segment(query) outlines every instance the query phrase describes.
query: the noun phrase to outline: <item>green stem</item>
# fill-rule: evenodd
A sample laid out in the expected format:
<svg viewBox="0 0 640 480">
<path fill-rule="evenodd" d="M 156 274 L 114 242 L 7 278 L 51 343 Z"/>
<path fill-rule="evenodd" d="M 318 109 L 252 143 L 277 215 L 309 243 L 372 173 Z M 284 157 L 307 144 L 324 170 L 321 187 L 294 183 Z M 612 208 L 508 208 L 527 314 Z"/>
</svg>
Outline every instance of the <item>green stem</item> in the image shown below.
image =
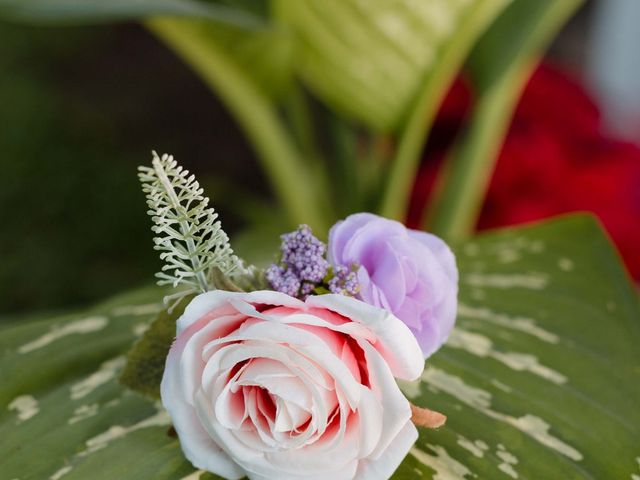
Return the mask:
<svg viewBox="0 0 640 480">
<path fill-rule="evenodd" d="M 361 188 L 360 189 L 362 178 L 358 175 L 357 166 L 358 157 L 357 146 L 357 135 L 344 120 L 327 111 L 328 127 L 333 148 L 333 157 L 330 161 L 332 174 L 332 189 L 336 204 L 336 210 L 341 218 L 345 216 L 360 210 Z"/>
<path fill-rule="evenodd" d="M 455 240 L 469 236 L 473 232 L 482 204 L 482 199 L 487 189 L 495 163 L 515 106 L 525 82 L 532 70 L 532 66 L 528 64 L 518 69 L 513 69 L 498 82 L 476 102 L 470 121 L 470 128 L 461 141 L 447 159 L 436 189 L 437 201 L 432 203 L 423 223 L 426 229 L 448 240 Z"/>
<path fill-rule="evenodd" d="M 439 104 L 446 90 L 477 37 L 503 7 L 505 3 L 492 0 L 478 1 L 474 8 L 470 8 L 451 40 L 445 44 L 438 60 L 434 63 L 438 67 L 428 73 L 423 88 L 415 102 L 415 106 L 406 122 L 390 172 L 379 210 L 382 216 L 403 221 L 407 210 L 411 189 L 419 164 L 420 154 Z"/>
<path fill-rule="evenodd" d="M 314 119 L 306 93 L 298 83 L 293 81 L 284 100 L 284 108 L 288 118 L 290 130 L 294 133 L 310 173 L 315 181 L 317 192 L 321 192 L 325 199 L 330 189 L 330 182 L 324 158 L 318 144 L 315 133 Z M 318 202 L 316 204 L 325 218 L 332 219 L 336 216 L 336 207 L 329 202 Z M 322 235 L 323 231 L 315 233 Z"/>
<path fill-rule="evenodd" d="M 289 120 L 291 129 L 294 133 L 302 150 L 304 155 L 315 155 L 318 151 L 317 145 L 314 133 L 314 129 L 312 116 L 305 93 L 297 82 L 293 81 L 284 99 L 284 107 Z"/>
<path fill-rule="evenodd" d="M 322 232 L 326 231 L 328 227 L 319 207 L 319 196 L 308 170 L 304 166 L 301 158 L 281 122 L 273 105 L 225 53 L 209 38 L 204 38 L 194 23 L 190 20 L 159 17 L 146 20 L 145 25 L 181 57 L 225 103 L 234 115 L 255 149 L 272 184 L 291 221 L 295 223 L 306 223 L 316 230 Z"/>
<path fill-rule="evenodd" d="M 470 72 L 477 89 L 477 100 L 468 128 L 462 140 L 450 154 L 436 185 L 435 200 L 431 203 L 424 223 L 428 229 L 448 240 L 459 240 L 471 235 L 476 225 L 486 191 L 492 175 L 499 151 L 519 97 L 544 48 L 559 28 L 580 4 L 582 0 L 538 0 L 534 3 L 527 0 L 515 0 L 480 41 L 469 59 Z M 511 38 L 509 43 L 504 43 L 504 38 Z"/>
</svg>

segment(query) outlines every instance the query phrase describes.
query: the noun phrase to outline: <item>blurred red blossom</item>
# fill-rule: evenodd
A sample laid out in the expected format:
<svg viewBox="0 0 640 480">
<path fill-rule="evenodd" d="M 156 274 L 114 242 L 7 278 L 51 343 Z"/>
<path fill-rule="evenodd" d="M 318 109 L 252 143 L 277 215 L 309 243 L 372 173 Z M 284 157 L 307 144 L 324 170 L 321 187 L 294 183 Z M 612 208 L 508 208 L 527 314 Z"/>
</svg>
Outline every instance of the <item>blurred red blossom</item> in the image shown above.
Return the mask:
<svg viewBox="0 0 640 480">
<path fill-rule="evenodd" d="M 632 275 L 640 280 L 640 147 L 611 137 L 602 132 L 599 110 L 581 85 L 571 77 L 544 63 L 536 70 L 525 89 L 499 156 L 478 224 L 478 230 L 522 223 L 573 211 L 591 211 L 600 219 L 619 248 Z M 442 106 L 426 149 L 423 163 L 414 187 L 408 221 L 409 226 L 417 227 L 431 191 L 437 170 L 446 151 L 465 122 L 472 100 L 472 94 L 462 79 L 455 82 Z"/>
</svg>

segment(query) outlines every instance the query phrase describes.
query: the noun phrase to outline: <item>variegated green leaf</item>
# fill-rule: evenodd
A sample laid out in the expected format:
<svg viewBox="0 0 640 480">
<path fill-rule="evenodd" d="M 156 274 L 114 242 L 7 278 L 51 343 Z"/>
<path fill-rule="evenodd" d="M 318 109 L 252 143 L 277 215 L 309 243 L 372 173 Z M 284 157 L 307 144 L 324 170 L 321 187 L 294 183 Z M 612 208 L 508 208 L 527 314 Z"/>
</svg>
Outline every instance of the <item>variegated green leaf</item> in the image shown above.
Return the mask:
<svg viewBox="0 0 640 480">
<path fill-rule="evenodd" d="M 291 27 L 298 40 L 296 67 L 304 80 L 314 92 L 335 109 L 377 130 L 387 131 L 395 129 L 409 113 L 425 84 L 442 75 L 453 74 L 464 59 L 464 51 L 490 21 L 508 2 L 504 0 L 440 0 L 420 1 L 406 0 L 391 2 L 384 0 L 276 0 L 276 16 Z"/>
<path fill-rule="evenodd" d="M 637 407 L 640 396 L 640 313 L 638 298 L 607 239 L 589 217 L 579 216 L 483 236 L 456 249 L 462 276 L 458 324 L 447 345 L 429 360 L 421 382 L 402 386 L 413 402 L 447 413 L 449 422 L 438 431 L 424 431 L 394 478 L 474 479 L 550 479 L 561 478 L 634 479 L 640 475 L 640 411 Z M 161 292 L 151 288 L 126 295 L 79 314 L 34 321 L 19 320 L 0 329 L 0 477 L 10 479 L 180 479 L 213 478 L 195 473 L 181 454 L 177 440 L 168 434 L 169 419 L 160 407 L 120 386 L 116 379 L 124 364 L 124 354 L 159 310 Z"/>
</svg>

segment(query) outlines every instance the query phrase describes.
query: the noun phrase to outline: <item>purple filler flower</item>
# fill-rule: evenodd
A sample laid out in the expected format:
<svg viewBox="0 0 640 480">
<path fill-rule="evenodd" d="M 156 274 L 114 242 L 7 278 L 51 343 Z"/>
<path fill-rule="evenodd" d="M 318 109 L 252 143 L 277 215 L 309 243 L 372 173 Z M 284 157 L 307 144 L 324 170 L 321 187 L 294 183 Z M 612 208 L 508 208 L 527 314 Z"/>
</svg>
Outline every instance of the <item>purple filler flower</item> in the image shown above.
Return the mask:
<svg viewBox="0 0 640 480">
<path fill-rule="evenodd" d="M 296 231 L 282 235 L 282 243 L 281 247 L 282 255 L 282 263 L 292 271 L 300 281 L 304 281 L 312 283 L 319 283 L 326 275 L 328 270 L 329 264 L 325 258 L 326 250 L 326 245 L 314 236 L 309 226 L 305 225 L 301 225 Z"/>
<path fill-rule="evenodd" d="M 333 293 L 341 294 L 354 297 L 358 294 L 360 287 L 358 282 L 357 275 L 355 266 L 348 267 L 343 265 L 335 265 L 333 271 L 333 276 L 328 283 L 329 290 Z"/>
<path fill-rule="evenodd" d="M 281 260 L 279 264 L 273 264 L 266 270 L 266 278 L 273 289 L 291 296 L 306 298 L 312 291 L 314 287 L 322 282 L 329 270 L 329 264 L 326 258 L 326 245 L 314 236 L 310 228 L 306 225 L 301 225 L 296 231 L 282 235 L 281 254 Z"/>
<path fill-rule="evenodd" d="M 356 276 L 361 288 L 356 297 L 367 303 L 389 310 L 406 324 L 415 335 L 426 358 L 436 351 L 446 340 L 455 322 L 457 304 L 458 274 L 454 255 L 442 240 L 431 234 L 408 229 L 400 223 L 367 213 L 358 213 L 350 216 L 334 225 L 329 233 L 329 261 L 335 266 L 349 266 L 355 263 L 360 265 Z"/>
<path fill-rule="evenodd" d="M 271 264 L 266 271 L 266 278 L 274 290 L 292 296 L 297 296 L 300 288 L 300 281 L 293 272 L 274 264 Z"/>
</svg>

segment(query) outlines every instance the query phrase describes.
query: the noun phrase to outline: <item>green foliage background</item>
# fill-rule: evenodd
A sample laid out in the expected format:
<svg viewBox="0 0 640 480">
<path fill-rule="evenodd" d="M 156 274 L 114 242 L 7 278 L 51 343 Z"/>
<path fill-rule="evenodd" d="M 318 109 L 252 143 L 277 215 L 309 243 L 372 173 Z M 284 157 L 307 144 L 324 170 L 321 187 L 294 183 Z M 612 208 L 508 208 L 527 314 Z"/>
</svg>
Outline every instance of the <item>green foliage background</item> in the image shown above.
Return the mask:
<svg viewBox="0 0 640 480">
<path fill-rule="evenodd" d="M 228 230 L 234 231 L 241 223 L 226 192 L 229 183 L 218 180 L 222 175 L 252 191 L 264 192 L 261 174 L 239 131 L 222 106 L 175 57 L 138 26 L 65 28 L 29 27 L 0 23 L 0 283 L 0 323 L 7 314 L 69 307 L 90 302 L 149 281 L 160 265 L 152 248 L 150 226 L 135 167 L 150 156 L 151 149 L 173 152 L 185 167 L 196 170 L 208 192 L 215 192 L 214 200 Z"/>
</svg>

